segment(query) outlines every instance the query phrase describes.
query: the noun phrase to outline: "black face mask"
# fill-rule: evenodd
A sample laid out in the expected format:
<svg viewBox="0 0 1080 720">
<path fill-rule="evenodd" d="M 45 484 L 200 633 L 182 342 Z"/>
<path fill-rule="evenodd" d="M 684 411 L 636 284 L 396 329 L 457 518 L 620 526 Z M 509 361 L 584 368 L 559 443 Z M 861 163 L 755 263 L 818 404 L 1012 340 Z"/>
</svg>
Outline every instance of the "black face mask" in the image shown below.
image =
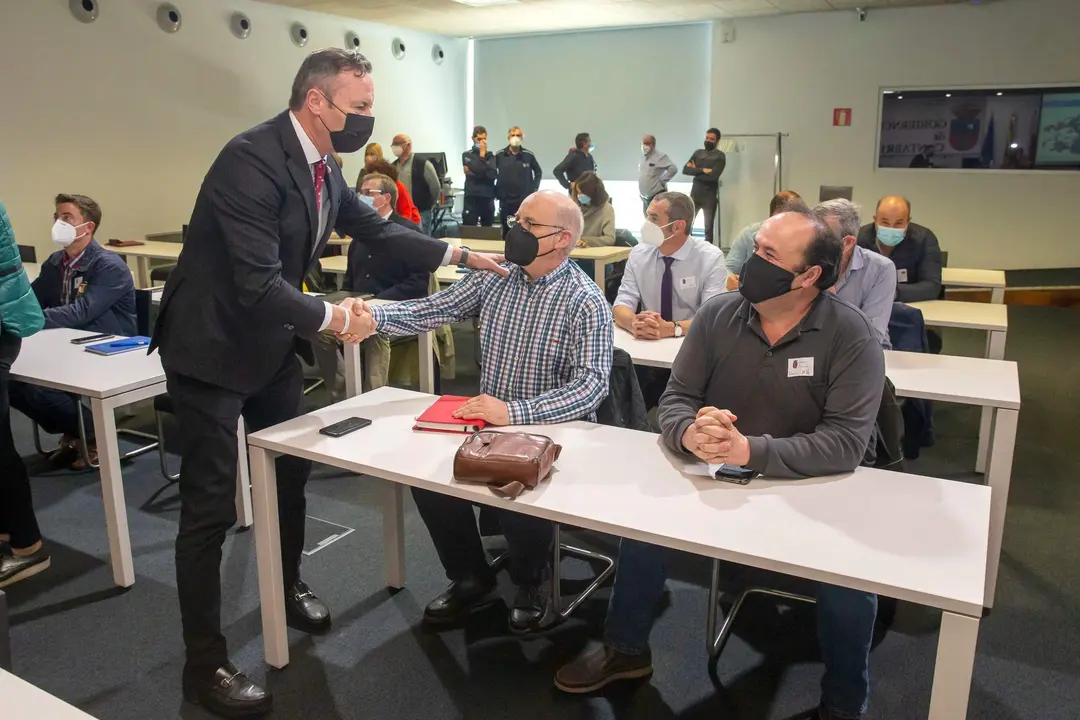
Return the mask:
<svg viewBox="0 0 1080 720">
<path fill-rule="evenodd" d="M 716 147 L 716 142 L 706 141 L 704 143 L 704 147 L 707 151 L 711 151 L 715 149 Z"/>
<path fill-rule="evenodd" d="M 558 230 L 549 234 L 538 237 L 518 223 L 510 228 L 505 240 L 504 256 L 509 261 L 523 267 L 529 265 L 538 258 L 554 252 L 555 248 L 539 255 L 539 240 L 558 234 Z"/>
<path fill-rule="evenodd" d="M 329 98 L 324 96 L 330 105 L 345 115 L 345 124 L 343 129 L 336 131 L 330 130 L 320 116 L 320 120 L 328 130 L 334 150 L 340 153 L 353 153 L 365 146 L 373 132 L 374 120 L 372 116 L 347 113 L 336 106 Z"/>
<path fill-rule="evenodd" d="M 792 291 L 792 283 L 796 276 L 793 272 L 772 263 L 755 253 L 751 255 L 745 265 L 739 278 L 739 293 L 752 304 L 760 303 L 780 296 Z"/>
</svg>

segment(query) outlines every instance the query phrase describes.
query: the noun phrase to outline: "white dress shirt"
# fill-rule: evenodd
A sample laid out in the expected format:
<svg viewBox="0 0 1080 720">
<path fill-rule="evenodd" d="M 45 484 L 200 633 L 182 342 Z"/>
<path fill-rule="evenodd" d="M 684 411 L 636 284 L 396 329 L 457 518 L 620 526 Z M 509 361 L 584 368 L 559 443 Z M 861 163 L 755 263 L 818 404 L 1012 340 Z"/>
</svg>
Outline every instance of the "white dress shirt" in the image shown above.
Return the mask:
<svg viewBox="0 0 1080 720">
<path fill-rule="evenodd" d="M 725 291 L 727 272 L 722 251 L 713 244 L 689 237 L 681 248 L 670 256 L 675 260 L 671 266 L 673 295 L 671 320 L 676 322 L 692 319 L 697 310 L 706 300 Z M 615 305 L 628 307 L 631 311 L 638 312 L 639 302 L 645 311 L 661 312 L 661 286 L 665 265 L 658 247 L 640 244 L 633 248 L 627 262 Z"/>
</svg>

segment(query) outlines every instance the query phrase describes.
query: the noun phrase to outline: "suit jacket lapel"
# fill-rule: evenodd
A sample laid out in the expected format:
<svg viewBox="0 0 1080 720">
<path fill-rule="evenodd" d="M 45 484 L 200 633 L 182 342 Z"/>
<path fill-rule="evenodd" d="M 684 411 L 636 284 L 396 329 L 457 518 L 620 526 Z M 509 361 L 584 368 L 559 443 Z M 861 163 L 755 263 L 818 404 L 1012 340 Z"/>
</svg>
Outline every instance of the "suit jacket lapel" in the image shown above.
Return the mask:
<svg viewBox="0 0 1080 720">
<path fill-rule="evenodd" d="M 291 122 L 287 111 L 277 117 L 284 149 L 288 157 L 287 164 L 291 176 L 304 200 L 309 220 L 309 230 L 305 245 L 308 252 L 314 244 L 318 225 L 318 219 L 312 174 Z"/>
</svg>

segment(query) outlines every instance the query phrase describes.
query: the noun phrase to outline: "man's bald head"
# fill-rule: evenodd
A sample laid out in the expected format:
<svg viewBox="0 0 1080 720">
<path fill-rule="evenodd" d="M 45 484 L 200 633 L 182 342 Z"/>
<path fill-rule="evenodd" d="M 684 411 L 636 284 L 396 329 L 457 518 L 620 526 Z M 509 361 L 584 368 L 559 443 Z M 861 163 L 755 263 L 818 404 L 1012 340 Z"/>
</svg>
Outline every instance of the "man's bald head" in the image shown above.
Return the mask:
<svg viewBox="0 0 1080 720">
<path fill-rule="evenodd" d="M 655 147 L 656 141 L 655 137 L 651 134 L 643 135 L 642 144 L 647 145 L 651 147 Z"/>
<path fill-rule="evenodd" d="M 875 224 L 882 227 L 906 229 L 911 219 L 911 204 L 906 198 L 899 196 L 887 196 L 879 200 L 875 211 L 874 220 Z"/>
<path fill-rule="evenodd" d="M 412 142 L 410 137 L 406 134 L 399 134 L 395 135 L 392 141 L 392 145 L 408 145 Z"/>
<path fill-rule="evenodd" d="M 755 252 L 763 258 L 796 274 L 796 283 L 801 287 L 825 290 L 836 282 L 844 246 L 837 234 L 822 220 L 804 212 L 781 212 L 765 221 L 755 238 Z"/>
<path fill-rule="evenodd" d="M 574 201 L 564 193 L 551 190 L 540 190 L 527 197 L 519 208 L 518 217 L 536 223 L 553 226 L 549 228 L 540 228 L 533 234 L 540 236 L 557 228 L 568 233 L 570 241 L 566 248 L 566 254 L 575 246 L 583 233 L 583 217 L 580 209 Z"/>
</svg>

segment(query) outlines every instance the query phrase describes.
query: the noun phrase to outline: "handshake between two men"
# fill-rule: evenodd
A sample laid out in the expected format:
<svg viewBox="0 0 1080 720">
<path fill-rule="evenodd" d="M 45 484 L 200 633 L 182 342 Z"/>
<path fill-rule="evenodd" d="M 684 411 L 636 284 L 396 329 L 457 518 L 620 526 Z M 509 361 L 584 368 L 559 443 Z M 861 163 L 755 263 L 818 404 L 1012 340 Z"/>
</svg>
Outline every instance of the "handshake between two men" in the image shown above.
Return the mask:
<svg viewBox="0 0 1080 720">
<path fill-rule="evenodd" d="M 361 298 L 347 297 L 334 308 L 333 317 L 328 329 L 334 332 L 335 336 L 346 343 L 358 343 L 370 337 L 376 330 L 376 322 L 369 306 Z M 339 307 L 342 312 L 338 312 Z"/>
</svg>

